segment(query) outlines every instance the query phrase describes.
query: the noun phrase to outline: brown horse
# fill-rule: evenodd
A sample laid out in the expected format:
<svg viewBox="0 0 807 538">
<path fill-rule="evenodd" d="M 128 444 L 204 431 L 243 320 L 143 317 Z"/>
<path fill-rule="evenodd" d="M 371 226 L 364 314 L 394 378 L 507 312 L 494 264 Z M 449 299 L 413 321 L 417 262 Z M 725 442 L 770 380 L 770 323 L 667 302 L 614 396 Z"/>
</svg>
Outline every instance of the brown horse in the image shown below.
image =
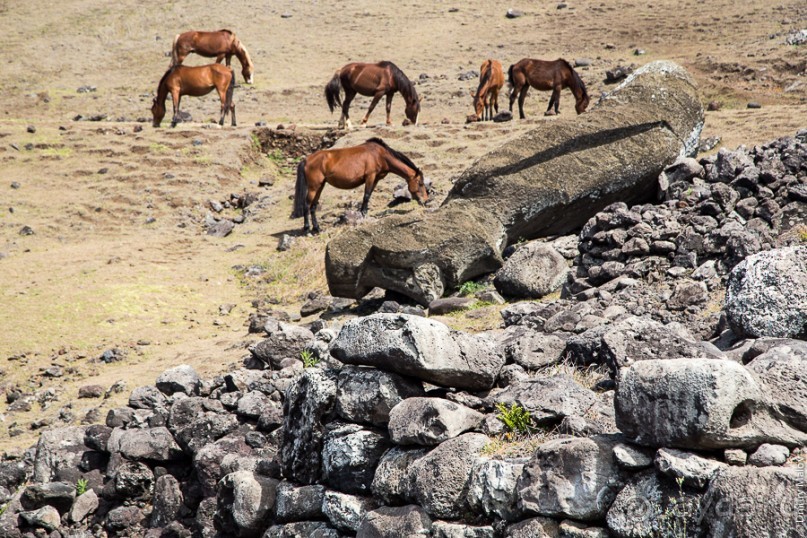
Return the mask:
<svg viewBox="0 0 807 538">
<path fill-rule="evenodd" d="M 504 77 L 501 63 L 497 60 L 488 59 L 483 62 L 480 69 L 480 80 L 478 88 L 475 94 L 471 91 L 475 113 L 469 117 L 469 121 L 476 121 L 489 120 L 493 118 L 493 109 L 498 113 L 498 94 L 504 84 Z"/>
<path fill-rule="evenodd" d="M 192 67 L 186 66 L 181 66 L 172 67 L 164 74 L 159 83 L 156 96 L 153 100 L 152 110 L 154 127 L 158 127 L 166 114 L 165 101 L 169 92 L 172 97 L 174 113 L 170 126 L 175 127 L 178 119 L 180 100 L 182 95 L 203 96 L 216 89 L 221 100 L 221 117 L 218 125 L 223 125 L 227 112 L 231 112 L 232 126 L 236 126 L 235 106 L 233 102 L 233 95 L 235 76 L 231 68 L 216 64 L 209 65 Z"/>
<path fill-rule="evenodd" d="M 314 234 L 319 232 L 316 211 L 319 199 L 326 182 L 337 188 L 344 189 L 355 189 L 364 183 L 364 195 L 361 207 L 361 215 L 366 216 L 370 197 L 377 183 L 390 172 L 407 179 L 409 191 L 421 205 L 429 199 L 421 170 L 405 155 L 391 148 L 380 138 L 370 138 L 363 144 L 351 147 L 316 151 L 298 164 L 294 201 L 294 208 L 291 218 L 304 217 L 304 232 L 309 233 L 309 213 L 312 221 Z"/>
<path fill-rule="evenodd" d="M 509 109 L 512 113 L 514 100 L 518 97 L 520 118 L 524 120 L 523 103 L 530 86 L 543 91 L 553 90 L 545 116 L 559 114 L 559 105 L 560 93 L 563 88 L 570 88 L 576 100 L 575 109 L 578 114 L 584 112 L 589 103 L 589 97 L 584 83 L 577 73 L 566 60 L 545 61 L 525 58 L 510 67 L 508 72 L 509 84 L 511 88 Z"/>
<path fill-rule="evenodd" d="M 393 96 L 396 91 L 400 92 L 405 101 L 405 115 L 411 123 L 417 124 L 420 107 L 420 100 L 414 86 L 402 71 L 393 62 L 383 61 L 375 64 L 361 63 L 349 63 L 336 72 L 325 88 L 325 94 L 328 105 L 332 113 L 336 106 L 342 106 L 342 114 L 339 121 L 339 128 L 351 128 L 348 110 L 351 103 L 357 93 L 366 96 L 372 96 L 373 98 L 368 110 L 360 124 L 365 125 L 381 97 L 386 96 L 386 124 L 391 125 L 390 113 Z M 343 102 L 340 98 L 340 89 L 344 89 L 345 96 Z"/>
<path fill-rule="evenodd" d="M 215 57 L 217 63 L 221 63 L 222 59 L 226 59 L 226 65 L 230 66 L 232 56 L 235 55 L 239 60 L 242 66 L 242 74 L 247 84 L 252 84 L 254 67 L 247 50 L 232 31 L 225 29 L 213 32 L 201 31 L 190 31 L 179 34 L 175 37 L 172 48 L 172 56 L 171 67 L 182 64 L 186 56 L 192 52 L 205 57 Z"/>
</svg>

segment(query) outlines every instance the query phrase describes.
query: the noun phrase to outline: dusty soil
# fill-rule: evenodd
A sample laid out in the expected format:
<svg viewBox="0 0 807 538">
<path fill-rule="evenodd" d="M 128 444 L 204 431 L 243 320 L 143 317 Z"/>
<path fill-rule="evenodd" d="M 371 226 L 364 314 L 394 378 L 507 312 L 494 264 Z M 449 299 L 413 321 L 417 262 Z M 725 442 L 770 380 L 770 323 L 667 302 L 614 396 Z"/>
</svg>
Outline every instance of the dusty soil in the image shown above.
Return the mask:
<svg viewBox="0 0 807 538">
<path fill-rule="evenodd" d="M 41 427 L 79 422 L 92 409 L 101 418 L 136 386 L 151 382 L 165 368 L 187 362 L 209 376 L 239 362 L 255 337 L 247 333 L 246 321 L 256 299 L 294 315 L 308 291 L 325 290 L 322 255 L 327 240 L 341 230 L 335 223 L 348 207 L 357 207 L 361 194 L 326 191 L 320 215 L 326 230 L 320 237 L 298 237 L 291 251 L 275 251 L 279 236 L 298 233 L 301 222 L 289 220 L 295 161 L 280 151 L 261 152 L 255 123 L 294 125 L 316 136 L 335 126 L 339 115 L 329 113 L 321 91 L 335 69 L 350 61 L 393 60 L 414 80 L 424 98 L 420 127 L 400 128 L 404 110 L 399 96 L 393 102 L 394 127 L 383 127 L 383 104 L 370 119 L 371 128 L 351 133 L 340 145 L 380 135 L 421 165 L 434 182 L 437 200 L 449 190 L 452 178 L 491 148 L 542 120 L 549 94 L 532 91 L 526 102 L 527 122 L 463 125 L 477 80 L 460 81 L 457 77 L 492 56 L 507 66 L 523 57 L 591 59 L 580 71 L 593 97 L 606 90 L 605 71 L 617 66 L 670 58 L 690 69 L 699 83 L 704 103 L 719 101 L 722 110 L 708 113 L 704 136 L 721 136 L 724 147 L 760 143 L 807 126 L 807 48 L 783 44 L 788 31 L 807 27 L 807 7 L 802 0 L 695 1 L 659 0 L 652 2 L 575 0 L 510 6 L 525 12 L 521 18 L 505 19 L 505 8 L 490 2 L 433 3 L 420 1 L 254 2 L 178 1 L 145 6 L 138 1 L 67 0 L 55 3 L 0 1 L 0 21 L 6 30 L 0 54 L 3 78 L 0 88 L 0 399 L 0 451 L 30 446 Z M 256 66 L 255 85 L 235 88 L 239 128 L 219 128 L 209 122 L 219 114 L 217 97 L 185 98 L 183 107 L 194 119 L 175 128 L 151 128 L 149 106 L 175 33 L 189 29 L 213 29 L 231 27 L 249 49 Z M 212 216 L 235 217 L 243 211 L 230 208 L 216 215 L 209 204 L 252 192 L 259 199 L 244 212 L 245 220 L 225 239 L 207 236 L 204 222 Z M 386 208 L 398 179 L 387 178 L 370 202 L 373 219 L 390 212 L 424 210 L 409 204 Z M 97 384 L 107 388 L 122 380 L 127 389 L 106 399 L 77 399 L 79 386 Z M 472 327 L 496 322 L 496 309 L 449 322 Z M 104 350 L 121 349 L 124 359 L 107 364 L 98 360 Z M 362 117 L 369 99 L 357 98 L 351 111 L 355 123 Z M 563 92 L 560 110 L 573 114 L 571 94 Z M 4 404 L 22 394 L 31 404 L 10 406 Z M 191 55 L 186 64 L 208 63 Z M 761 103 L 761 109 L 746 109 L 749 101 Z M 20 235 L 26 225 L 34 234 Z"/>
</svg>

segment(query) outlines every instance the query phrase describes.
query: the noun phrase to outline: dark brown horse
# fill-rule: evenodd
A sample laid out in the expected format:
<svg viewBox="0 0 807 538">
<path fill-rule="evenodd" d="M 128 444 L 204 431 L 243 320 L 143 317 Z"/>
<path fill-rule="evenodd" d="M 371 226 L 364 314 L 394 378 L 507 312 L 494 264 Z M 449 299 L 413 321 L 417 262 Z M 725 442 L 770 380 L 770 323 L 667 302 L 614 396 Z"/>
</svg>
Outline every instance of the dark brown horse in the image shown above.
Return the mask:
<svg viewBox="0 0 807 538">
<path fill-rule="evenodd" d="M 364 184 L 364 195 L 361 207 L 362 216 L 366 216 L 370 197 L 377 183 L 391 172 L 407 180 L 409 190 L 415 200 L 422 204 L 428 200 L 428 195 L 421 170 L 405 155 L 391 148 L 380 138 L 372 138 L 360 145 L 351 147 L 316 151 L 298 164 L 292 218 L 304 217 L 304 232 L 309 233 L 309 213 L 313 226 L 313 232 L 318 234 L 319 230 L 316 213 L 319 198 L 326 183 L 341 189 L 354 189 Z"/>
<path fill-rule="evenodd" d="M 396 91 L 400 92 L 405 101 L 405 115 L 411 123 L 417 124 L 420 107 L 420 101 L 414 86 L 402 71 L 393 62 L 383 61 L 376 64 L 360 63 L 349 63 L 336 72 L 325 88 L 325 94 L 328 105 L 332 113 L 337 105 L 342 107 L 342 114 L 339 121 L 339 128 L 351 128 L 349 116 L 349 107 L 357 93 L 362 95 L 374 97 L 366 114 L 361 122 L 362 126 L 366 124 L 370 115 L 380 99 L 386 95 L 386 124 L 391 125 L 390 113 L 393 96 Z M 340 92 L 344 90 L 344 100 L 340 100 Z"/>
<path fill-rule="evenodd" d="M 480 69 L 480 80 L 478 88 L 475 94 L 471 91 L 475 113 L 469 117 L 469 121 L 476 121 L 489 120 L 493 118 L 493 109 L 498 113 L 498 94 L 504 84 L 504 77 L 501 63 L 497 60 L 488 59 L 483 62 Z"/>
<path fill-rule="evenodd" d="M 578 114 L 583 113 L 589 104 L 589 97 L 584 83 L 577 73 L 566 60 L 545 61 L 525 58 L 510 67 L 508 72 L 509 84 L 511 88 L 509 109 L 512 113 L 514 100 L 518 97 L 520 119 L 524 119 L 523 102 L 530 87 L 545 91 L 553 90 L 545 116 L 559 114 L 559 105 L 560 93 L 563 88 L 570 88 L 576 100 L 575 108 Z"/>
<path fill-rule="evenodd" d="M 227 112 L 231 113 L 232 126 L 236 126 L 235 106 L 233 102 L 233 93 L 235 76 L 231 68 L 218 64 L 210 64 L 196 67 L 180 66 L 172 67 L 164 74 L 159 83 L 156 96 L 153 100 L 152 110 L 154 127 L 159 127 L 166 113 L 165 101 L 169 92 L 172 97 L 174 114 L 170 125 L 174 128 L 178 120 L 180 100 L 182 95 L 203 96 L 216 89 L 221 100 L 221 117 L 218 125 L 223 125 Z"/>
<path fill-rule="evenodd" d="M 172 48 L 172 56 L 171 67 L 182 64 L 186 56 L 192 52 L 205 57 L 215 57 L 217 63 L 221 63 L 222 59 L 226 59 L 226 65 L 230 66 L 232 56 L 235 55 L 239 60 L 242 66 L 242 74 L 247 84 L 252 84 L 253 78 L 254 66 L 247 50 L 232 31 L 225 29 L 217 31 L 190 31 L 179 34 L 175 37 Z"/>
</svg>

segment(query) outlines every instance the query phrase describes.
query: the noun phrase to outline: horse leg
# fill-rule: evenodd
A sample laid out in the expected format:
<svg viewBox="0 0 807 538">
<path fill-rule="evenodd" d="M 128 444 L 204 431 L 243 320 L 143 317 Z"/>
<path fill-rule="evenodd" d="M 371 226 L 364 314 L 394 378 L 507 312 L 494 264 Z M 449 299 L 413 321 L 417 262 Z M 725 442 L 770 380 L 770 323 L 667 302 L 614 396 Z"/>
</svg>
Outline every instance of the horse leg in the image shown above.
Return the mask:
<svg viewBox="0 0 807 538">
<path fill-rule="evenodd" d="M 355 90 L 344 88 L 345 96 L 342 105 L 342 115 L 339 122 L 338 127 L 341 129 L 347 128 L 349 131 L 352 127 L 349 117 L 349 109 L 350 105 L 356 94 Z"/>
<path fill-rule="evenodd" d="M 545 116 L 551 116 L 559 113 L 558 110 L 558 104 L 560 93 L 560 88 L 556 86 L 553 90 L 549 103 L 548 107 L 545 113 Z M 554 112 L 552 109 L 554 105 Z"/>
<path fill-rule="evenodd" d="M 216 56 L 216 63 L 221 63 L 224 58 L 225 58 L 225 54 L 223 53 Z M 228 63 L 227 65 L 229 65 Z"/>
<path fill-rule="evenodd" d="M 381 93 L 378 93 L 374 95 L 368 110 L 365 116 L 361 121 L 361 125 L 366 125 L 369 119 L 369 117 L 375 107 L 381 98 L 385 94 Z"/>
<path fill-rule="evenodd" d="M 175 127 L 179 120 L 178 116 L 179 112 L 179 108 L 181 97 L 178 92 L 172 92 L 173 115 L 171 123 L 171 128 Z"/>
<path fill-rule="evenodd" d="M 523 109 L 523 104 L 525 100 L 527 93 L 529 89 L 529 85 L 525 84 L 520 90 L 518 98 L 519 114 L 520 119 L 526 119 Z"/>
<path fill-rule="evenodd" d="M 386 125 L 391 125 L 391 106 L 394 94 L 394 92 L 392 93 L 388 93 L 386 96 Z"/>
<path fill-rule="evenodd" d="M 235 105 L 233 102 L 230 106 L 231 120 L 231 124 L 233 127 L 237 126 L 236 123 Z"/>
<path fill-rule="evenodd" d="M 312 232 L 316 234 L 320 233 L 320 230 L 316 216 L 316 212 L 318 205 L 318 201 L 326 183 L 324 177 L 319 188 L 316 192 L 313 200 L 310 205 L 311 218 L 312 222 Z"/>
<path fill-rule="evenodd" d="M 376 180 L 376 175 L 369 175 L 365 177 L 365 190 L 360 210 L 362 217 L 366 217 L 368 210 L 369 201 L 375 186 Z"/>
<path fill-rule="evenodd" d="M 231 64 L 231 62 L 232 54 L 226 54 L 225 57 L 225 63 L 228 68 Z"/>
</svg>

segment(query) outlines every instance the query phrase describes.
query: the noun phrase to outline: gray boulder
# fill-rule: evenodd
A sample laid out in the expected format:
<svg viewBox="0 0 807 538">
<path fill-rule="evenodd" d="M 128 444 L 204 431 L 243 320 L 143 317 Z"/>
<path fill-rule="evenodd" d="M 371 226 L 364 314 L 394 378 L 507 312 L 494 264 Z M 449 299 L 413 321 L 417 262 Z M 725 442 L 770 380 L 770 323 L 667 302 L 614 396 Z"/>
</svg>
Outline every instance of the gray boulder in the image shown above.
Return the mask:
<svg viewBox="0 0 807 538">
<path fill-rule="evenodd" d="M 177 461 L 183 458 L 184 454 L 169 430 L 164 426 L 154 428 L 134 429 L 126 430 L 114 428 L 108 441 L 108 449 L 110 453 L 119 453 L 126 458 L 131 460 L 161 462 Z"/>
<path fill-rule="evenodd" d="M 382 456 L 377 467 L 371 487 L 373 495 L 378 498 L 384 503 L 392 505 L 412 503 L 416 502 L 415 495 L 415 470 L 413 464 L 428 453 L 426 449 L 410 449 L 399 447 L 393 447 Z"/>
<path fill-rule="evenodd" d="M 389 421 L 390 410 L 404 399 L 424 395 L 423 383 L 396 374 L 373 368 L 346 366 L 340 370 L 337 382 L 336 413 L 342 418 L 354 423 L 370 424 L 376 426 L 386 426 Z"/>
<path fill-rule="evenodd" d="M 755 375 L 775 413 L 793 427 L 802 431 L 807 431 L 807 376 L 807 342 L 786 340 L 754 358 L 746 367 Z"/>
<path fill-rule="evenodd" d="M 211 400 L 204 398 L 190 397 L 176 400 L 171 407 L 169 415 L 168 428 L 184 451 L 190 455 L 194 454 L 206 445 L 226 435 L 238 426 L 238 420 L 235 416 L 227 412 L 218 400 Z"/>
<path fill-rule="evenodd" d="M 324 423 L 330 418 L 333 412 L 336 398 L 337 375 L 334 371 L 309 368 L 287 389 L 283 409 L 284 420 L 283 429 L 283 440 L 279 454 L 283 475 L 287 478 L 303 484 L 313 484 L 320 478 L 322 461 L 321 456 L 325 431 Z"/>
<path fill-rule="evenodd" d="M 348 424 L 329 430 L 325 436 L 322 451 L 322 478 L 329 487 L 346 493 L 361 494 L 369 492 L 379 459 L 391 445 L 386 436 L 374 431 L 363 429 L 360 425 Z"/>
<path fill-rule="evenodd" d="M 129 407 L 136 409 L 155 410 L 159 410 L 166 409 L 168 405 L 168 401 L 163 393 L 156 386 L 142 386 L 134 389 L 130 395 L 128 403 Z"/>
<path fill-rule="evenodd" d="M 664 325 L 649 318 L 632 316 L 611 324 L 598 326 L 569 338 L 566 348 L 571 359 L 580 365 L 599 364 L 607 365 L 615 376 L 618 370 L 637 361 L 652 359 L 675 359 L 683 357 L 694 357 L 723 359 L 721 352 L 710 343 L 696 341 L 682 326 L 675 324 Z"/>
<path fill-rule="evenodd" d="M 780 466 L 784 464 L 790 455 L 790 451 L 787 447 L 780 445 L 765 443 L 757 448 L 748 458 L 747 463 L 758 467 L 773 466 Z"/>
<path fill-rule="evenodd" d="M 807 247 L 798 246 L 766 251 L 748 257 L 734 268 L 729 276 L 726 293 L 725 312 L 732 329 L 738 335 L 756 338 L 767 336 L 804 339 L 807 335 Z"/>
<path fill-rule="evenodd" d="M 594 392 L 576 383 L 572 377 L 564 374 L 551 377 L 539 377 L 515 383 L 503 390 L 488 397 L 490 403 L 501 403 L 509 406 L 516 404 L 529 411 L 533 423 L 537 425 L 556 423 L 568 416 L 582 416 L 596 403 L 597 398 Z"/>
<path fill-rule="evenodd" d="M 391 440 L 400 445 L 409 445 L 414 444 L 426 446 L 436 445 L 446 440 L 478 427 L 484 418 L 482 414 L 462 405 L 440 398 L 415 397 L 404 400 L 395 406 L 390 412 L 389 429 Z"/>
<path fill-rule="evenodd" d="M 504 534 L 505 538 L 559 538 L 559 527 L 557 521 L 548 518 L 540 517 L 534 517 L 506 527 Z"/>
<path fill-rule="evenodd" d="M 615 400 L 616 424 L 628 438 L 639 444 L 657 447 L 674 447 L 686 449 L 711 449 L 755 446 L 764 442 L 776 442 L 787 445 L 804 444 L 807 440 L 807 434 L 793 428 L 772 414 L 759 386 L 749 371 L 735 362 L 703 359 L 676 359 L 672 360 L 649 360 L 637 362 L 620 371 Z"/>
<path fill-rule="evenodd" d="M 701 457 L 691 453 L 673 449 L 662 449 L 658 449 L 655 459 L 655 466 L 658 471 L 674 480 L 682 480 L 684 485 L 699 489 L 705 489 L 712 478 L 725 464 L 717 461 Z"/>
<path fill-rule="evenodd" d="M 420 506 L 412 505 L 397 507 L 383 506 L 367 513 L 357 532 L 357 538 L 391 538 L 421 536 L 431 536 L 432 522 L 429 516 Z"/>
<path fill-rule="evenodd" d="M 26 522 L 27 525 L 39 529 L 44 529 L 48 531 L 54 531 L 60 527 L 61 523 L 59 513 L 53 506 L 44 506 L 36 510 L 19 512 L 19 517 Z"/>
<path fill-rule="evenodd" d="M 320 485 L 296 486 L 287 481 L 283 481 L 278 484 L 276 492 L 275 519 L 280 522 L 302 521 L 319 519 L 323 517 L 322 506 L 324 500 L 325 488 Z"/>
<path fill-rule="evenodd" d="M 726 538 L 743 536 L 754 537 L 799 537 L 805 535 L 804 512 L 798 509 L 796 494 L 804 483 L 803 470 L 795 468 L 769 467 L 760 468 L 752 467 L 728 467 L 721 470 L 714 478 L 701 504 L 705 509 L 704 520 L 709 538 Z"/>
<path fill-rule="evenodd" d="M 202 446 L 193 456 L 193 469 L 204 496 L 212 496 L 216 494 L 219 481 L 232 470 L 229 469 L 238 466 L 231 463 L 240 458 L 247 458 L 253 455 L 253 449 L 247 445 L 243 434 L 238 431 Z"/>
<path fill-rule="evenodd" d="M 559 526 L 560 538 L 610 538 L 610 535 L 606 529 L 599 527 L 591 527 L 584 523 L 571 520 L 563 520 Z"/>
<path fill-rule="evenodd" d="M 314 339 L 313 333 L 307 328 L 271 319 L 266 322 L 264 327 L 268 337 L 251 348 L 250 351 L 255 358 L 275 369 L 283 368 L 281 364 L 285 359 L 300 360 L 300 354 Z"/>
<path fill-rule="evenodd" d="M 525 467 L 517 485 L 519 506 L 527 513 L 553 517 L 567 517 L 584 521 L 592 521 L 604 517 L 613 499 L 624 484 L 623 474 L 613 459 L 613 449 L 617 441 L 610 437 L 598 436 L 591 438 L 576 438 L 551 440 L 539 446 L 531 460 Z"/>
<path fill-rule="evenodd" d="M 304 522 L 298 522 L 281 525 L 274 525 L 267 530 L 262 538 L 341 538 L 343 535 L 331 527 L 327 523 L 320 521 L 306 521 Z"/>
<path fill-rule="evenodd" d="M 72 506 L 68 514 L 69 521 L 76 523 L 83 521 L 88 515 L 95 512 L 99 506 L 99 500 L 97 495 L 94 490 L 88 489 L 86 492 L 78 496 Z"/>
<path fill-rule="evenodd" d="M 414 492 L 417 503 L 431 515 L 438 518 L 457 519 L 467 514 L 469 509 L 467 491 L 468 483 L 475 463 L 479 454 L 489 441 L 486 435 L 475 433 L 468 433 L 446 441 L 424 456 L 412 463 L 412 472 L 415 478 Z"/>
<path fill-rule="evenodd" d="M 694 154 L 703 124 L 703 112 L 695 85 L 685 70 L 670 62 L 652 62 L 637 70 L 587 114 L 585 123 L 572 116 L 538 126 L 477 160 L 455 183 L 441 207 L 433 212 L 395 216 L 341 233 L 327 245 L 326 272 L 331 295 L 360 298 L 376 286 L 401 292 L 424 305 L 473 277 L 496 270 L 503 263 L 500 254 L 506 245 L 523 238 L 567 234 L 581 227 L 596 212 L 617 200 L 632 204 L 656 197 L 658 175 L 680 155 Z"/>
<path fill-rule="evenodd" d="M 614 448 L 614 457 L 618 465 L 622 468 L 628 470 L 640 470 L 649 467 L 653 465 L 653 455 L 647 450 L 623 443 L 619 443 Z"/>
<path fill-rule="evenodd" d="M 165 394 L 169 396 L 179 392 L 192 396 L 198 395 L 201 381 L 196 371 L 190 365 L 181 365 L 165 371 L 156 379 L 156 387 Z"/>
<path fill-rule="evenodd" d="M 348 320 L 331 346 L 331 354 L 343 363 L 378 367 L 418 378 L 431 383 L 471 390 L 484 390 L 492 387 L 505 359 L 495 351 L 493 342 L 485 337 L 454 331 L 443 324 L 430 319 L 403 314 L 375 314 L 370 316 Z"/>
<path fill-rule="evenodd" d="M 26 487 L 23 491 L 21 499 L 22 506 L 27 510 L 35 510 L 47 505 L 53 506 L 62 514 L 66 513 L 71 507 L 75 499 L 76 493 L 75 486 L 64 482 L 51 482 L 42 484 L 33 484 Z"/>
<path fill-rule="evenodd" d="M 458 523 L 454 523 L 442 521 L 434 521 L 432 528 L 432 534 L 433 538 L 496 538 L 496 533 L 492 526 L 475 526 Z"/>
<path fill-rule="evenodd" d="M 79 466 L 86 453 L 90 452 L 84 442 L 86 427 L 68 427 L 42 431 L 37 442 L 33 470 L 33 481 L 41 483 L 55 481 L 60 481 L 68 483 L 76 483 L 82 476 Z"/>
<path fill-rule="evenodd" d="M 566 345 L 566 341 L 558 336 L 535 331 L 525 327 L 515 326 L 508 329 L 504 336 L 498 341 L 502 353 L 508 362 L 513 362 L 530 371 L 561 362 Z"/>
<path fill-rule="evenodd" d="M 134 499 L 141 500 L 150 499 L 152 495 L 154 484 L 154 474 L 148 466 L 139 462 L 124 461 L 115 471 L 112 480 L 116 496 L 123 499 Z"/>
<path fill-rule="evenodd" d="M 152 528 L 159 528 L 164 527 L 177 519 L 183 504 L 183 496 L 180 483 L 175 477 L 169 474 L 165 474 L 156 479 L 154 490 L 153 507 L 150 518 L 150 524 Z"/>
<path fill-rule="evenodd" d="M 367 513 L 377 508 L 378 504 L 374 499 L 367 497 L 360 497 L 332 491 L 326 491 L 324 498 L 322 508 L 323 513 L 332 526 L 339 530 L 353 533 L 357 532 Z"/>
<path fill-rule="evenodd" d="M 246 471 L 239 471 L 225 476 L 219 484 L 217 517 L 221 525 L 225 528 L 234 530 L 239 536 L 246 537 L 260 536 L 270 522 L 269 516 L 275 504 L 276 487 L 279 481 L 275 479 L 262 476 Z"/>
<path fill-rule="evenodd" d="M 569 268 L 564 257 L 548 244 L 536 241 L 520 247 L 507 259 L 502 268 L 497 271 L 494 280 L 494 285 L 501 295 L 520 298 L 541 298 L 560 288 L 569 272 Z"/>
<path fill-rule="evenodd" d="M 134 505 L 130 506 L 120 506 L 109 511 L 106 516 L 106 528 L 114 534 L 125 529 L 130 533 L 135 534 L 139 532 L 142 533 L 142 530 L 138 531 L 137 527 L 143 522 L 143 513 L 141 509 Z"/>
<path fill-rule="evenodd" d="M 521 475 L 527 459 L 523 458 L 516 460 L 481 460 L 473 468 L 468 486 L 468 503 L 473 512 L 484 515 L 486 518 L 513 521 L 517 520 L 519 515 L 516 492 L 517 480 Z"/>
</svg>

